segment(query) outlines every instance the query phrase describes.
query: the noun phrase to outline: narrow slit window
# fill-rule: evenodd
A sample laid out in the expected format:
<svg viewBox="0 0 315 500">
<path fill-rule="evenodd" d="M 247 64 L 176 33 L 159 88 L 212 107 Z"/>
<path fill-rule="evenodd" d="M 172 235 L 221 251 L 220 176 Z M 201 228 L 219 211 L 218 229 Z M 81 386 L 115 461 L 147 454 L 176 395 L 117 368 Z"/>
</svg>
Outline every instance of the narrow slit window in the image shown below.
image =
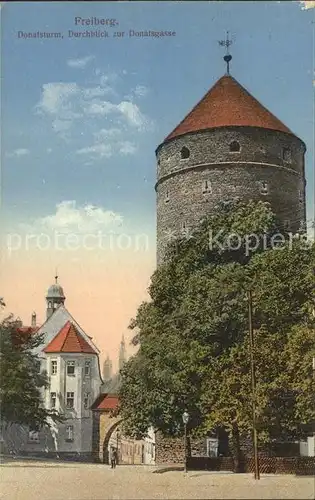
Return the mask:
<svg viewBox="0 0 315 500">
<path fill-rule="evenodd" d="M 168 203 L 170 201 L 169 192 L 170 191 L 166 191 L 165 198 L 165 203 Z"/>
<path fill-rule="evenodd" d="M 203 194 L 211 194 L 212 192 L 212 186 L 210 181 L 206 180 L 204 180 L 202 184 L 202 190 Z"/>
<path fill-rule="evenodd" d="M 240 152 L 240 143 L 238 141 L 234 141 L 230 143 L 230 152 Z"/>
<path fill-rule="evenodd" d="M 268 195 L 269 193 L 269 186 L 267 182 L 265 181 L 261 181 L 260 184 L 260 193 L 263 195 Z"/>
<path fill-rule="evenodd" d="M 184 146 L 181 150 L 181 159 L 188 159 L 190 156 L 190 150 L 186 147 Z"/>
</svg>

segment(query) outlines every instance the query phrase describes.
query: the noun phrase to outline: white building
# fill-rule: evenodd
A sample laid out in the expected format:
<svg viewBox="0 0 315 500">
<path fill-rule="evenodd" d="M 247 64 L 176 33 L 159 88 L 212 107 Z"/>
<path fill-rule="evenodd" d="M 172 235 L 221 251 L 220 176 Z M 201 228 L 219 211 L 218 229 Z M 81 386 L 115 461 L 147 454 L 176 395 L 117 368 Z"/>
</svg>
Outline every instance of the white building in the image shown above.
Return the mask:
<svg viewBox="0 0 315 500">
<path fill-rule="evenodd" d="M 47 372 L 49 383 L 47 389 L 43 389 L 43 400 L 46 408 L 54 408 L 62 414 L 65 419 L 62 423 L 52 423 L 51 427 L 42 428 L 37 432 L 18 425 L 11 425 L 4 430 L 3 439 L 3 445 L 7 452 L 13 452 L 17 454 L 36 454 L 89 458 L 92 454 L 92 415 L 91 406 L 100 393 L 102 382 L 99 363 L 99 351 L 93 342 L 71 315 L 64 305 L 65 297 L 62 287 L 58 284 L 56 276 L 56 283 L 49 288 L 46 298 L 47 304 L 47 319 L 41 327 L 36 328 L 37 332 L 43 334 L 44 342 L 36 350 L 40 359 L 40 370 Z M 31 327 L 35 330 L 35 318 L 33 314 Z"/>
</svg>

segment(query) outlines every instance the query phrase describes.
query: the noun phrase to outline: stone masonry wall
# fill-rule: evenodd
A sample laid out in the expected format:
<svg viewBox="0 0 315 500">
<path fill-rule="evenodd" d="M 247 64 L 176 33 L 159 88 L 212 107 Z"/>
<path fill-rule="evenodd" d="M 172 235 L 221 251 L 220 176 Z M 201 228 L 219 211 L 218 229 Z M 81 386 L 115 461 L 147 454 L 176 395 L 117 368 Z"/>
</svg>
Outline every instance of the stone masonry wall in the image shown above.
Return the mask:
<svg viewBox="0 0 315 500">
<path fill-rule="evenodd" d="M 180 464 L 184 463 L 185 455 L 185 445 L 183 437 L 173 438 L 163 436 L 160 432 L 156 432 L 156 452 L 155 461 L 156 465 L 171 464 Z M 206 439 L 195 439 L 188 436 L 187 443 L 187 456 L 196 457 L 206 457 Z"/>
<path fill-rule="evenodd" d="M 157 234 L 158 264 L 161 260 L 169 231 L 179 234 L 184 223 L 189 230 L 196 226 L 202 218 L 210 214 L 219 201 L 235 199 L 252 200 L 262 200 L 270 203 L 272 208 L 288 230 L 296 232 L 305 218 L 305 185 L 304 160 L 305 144 L 294 136 L 286 133 L 256 128 L 236 127 L 226 127 L 181 136 L 161 145 L 157 150 Z M 240 142 L 240 152 L 230 152 L 229 146 L 232 141 Z M 181 159 L 180 152 L 183 146 L 189 148 L 190 154 L 189 159 Z M 291 150 L 291 160 L 286 162 L 283 158 L 283 147 Z M 211 192 L 203 193 L 203 181 L 208 181 L 211 187 Z M 267 182 L 268 194 L 262 194 L 262 182 Z"/>
</svg>

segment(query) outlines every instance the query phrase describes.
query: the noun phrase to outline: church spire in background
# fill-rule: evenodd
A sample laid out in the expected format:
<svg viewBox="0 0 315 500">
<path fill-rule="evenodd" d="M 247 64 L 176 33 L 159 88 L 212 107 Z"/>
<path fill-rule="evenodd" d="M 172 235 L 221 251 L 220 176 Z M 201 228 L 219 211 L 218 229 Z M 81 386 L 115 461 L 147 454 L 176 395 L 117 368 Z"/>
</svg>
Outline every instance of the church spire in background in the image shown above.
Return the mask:
<svg viewBox="0 0 315 500">
<path fill-rule="evenodd" d="M 108 353 L 107 356 L 103 364 L 103 381 L 106 382 L 110 381 L 112 378 L 112 362 L 110 359 Z"/>
<path fill-rule="evenodd" d="M 119 371 L 122 369 L 126 361 L 126 351 L 124 335 L 123 334 L 122 339 L 120 344 L 119 355 Z"/>
</svg>

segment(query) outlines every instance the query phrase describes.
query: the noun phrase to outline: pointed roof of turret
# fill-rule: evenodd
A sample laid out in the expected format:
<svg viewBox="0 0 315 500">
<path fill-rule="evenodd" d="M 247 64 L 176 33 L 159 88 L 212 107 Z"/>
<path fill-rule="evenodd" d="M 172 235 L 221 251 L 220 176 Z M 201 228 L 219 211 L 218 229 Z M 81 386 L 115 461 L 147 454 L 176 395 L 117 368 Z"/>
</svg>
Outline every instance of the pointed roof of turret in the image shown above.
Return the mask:
<svg viewBox="0 0 315 500">
<path fill-rule="evenodd" d="M 285 125 L 277 118 L 255 98 L 233 77 L 228 74 L 219 79 L 214 85 L 166 138 L 165 142 L 183 134 L 190 133 L 212 128 L 232 126 L 257 127 L 285 132 L 294 135 L 286 125 Z"/>
<path fill-rule="evenodd" d="M 44 352 L 49 353 L 80 353 L 97 354 L 95 350 L 88 343 L 81 334 L 72 322 L 67 321 L 61 329 L 48 345 L 44 348 Z"/>
</svg>

